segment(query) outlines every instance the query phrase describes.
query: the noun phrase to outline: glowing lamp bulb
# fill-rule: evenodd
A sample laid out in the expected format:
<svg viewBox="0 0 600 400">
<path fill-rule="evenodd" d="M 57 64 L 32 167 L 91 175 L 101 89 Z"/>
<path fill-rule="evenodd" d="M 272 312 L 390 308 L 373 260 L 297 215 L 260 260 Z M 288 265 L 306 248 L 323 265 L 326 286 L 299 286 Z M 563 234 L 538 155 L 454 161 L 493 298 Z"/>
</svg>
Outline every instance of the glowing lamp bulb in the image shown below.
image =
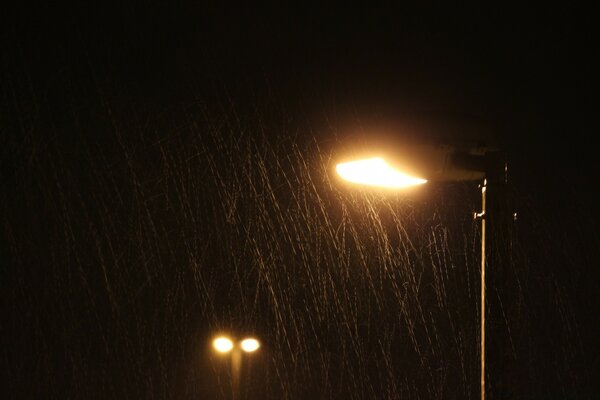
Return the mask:
<svg viewBox="0 0 600 400">
<path fill-rule="evenodd" d="M 257 339 L 250 338 L 246 338 L 248 339 L 244 339 L 241 343 L 241 347 L 243 351 L 248 352 L 253 352 L 257 350 L 260 346 L 260 344 Z"/>
<path fill-rule="evenodd" d="M 350 182 L 367 185 L 391 188 L 403 188 L 415 185 L 424 184 L 427 180 L 411 176 L 403 173 L 393 168 L 383 159 L 379 157 L 374 158 L 341 163 L 336 166 L 337 173 L 344 179 Z"/>
<path fill-rule="evenodd" d="M 226 353 L 232 350 L 233 346 L 233 343 L 229 338 L 225 337 L 217 337 L 213 342 L 213 346 L 216 351 L 222 353 Z"/>
</svg>

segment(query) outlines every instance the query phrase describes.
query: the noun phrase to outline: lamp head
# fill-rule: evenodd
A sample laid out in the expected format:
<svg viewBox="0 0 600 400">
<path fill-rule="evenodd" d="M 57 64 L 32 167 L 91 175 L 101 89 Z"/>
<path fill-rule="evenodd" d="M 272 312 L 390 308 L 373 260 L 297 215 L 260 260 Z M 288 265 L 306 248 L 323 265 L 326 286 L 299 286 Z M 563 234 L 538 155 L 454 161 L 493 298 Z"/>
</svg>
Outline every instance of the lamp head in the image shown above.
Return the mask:
<svg viewBox="0 0 600 400">
<path fill-rule="evenodd" d="M 353 182 L 373 185 L 379 179 L 373 169 L 376 162 L 367 160 L 383 160 L 395 172 L 387 172 L 387 182 L 392 174 L 399 179 L 400 175 L 411 177 L 406 182 L 428 182 L 476 181 L 496 175 L 503 170 L 503 158 L 490 131 L 485 125 L 475 124 L 471 121 L 450 121 L 431 117 L 431 121 L 413 118 L 387 125 L 379 124 L 365 126 L 360 130 L 351 131 L 343 140 L 344 149 L 338 154 L 336 172 L 342 176 L 347 175 L 351 166 L 355 169 L 354 176 L 362 176 Z M 404 187 L 401 182 L 394 187 Z"/>
</svg>

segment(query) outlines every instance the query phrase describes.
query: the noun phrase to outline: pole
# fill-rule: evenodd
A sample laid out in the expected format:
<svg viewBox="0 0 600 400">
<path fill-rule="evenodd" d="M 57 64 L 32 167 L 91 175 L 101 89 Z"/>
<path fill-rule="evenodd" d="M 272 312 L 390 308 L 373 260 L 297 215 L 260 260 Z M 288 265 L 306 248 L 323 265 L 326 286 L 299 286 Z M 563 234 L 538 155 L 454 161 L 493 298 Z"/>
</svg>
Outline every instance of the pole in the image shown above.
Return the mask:
<svg viewBox="0 0 600 400">
<path fill-rule="evenodd" d="M 481 220 L 481 282 L 480 281 L 481 289 L 480 322 L 480 354 L 481 358 L 480 371 L 480 399 L 485 400 L 485 313 L 485 278 L 486 256 L 486 203 L 487 181 L 488 180 L 484 179 L 481 189 L 482 208 L 480 213 L 475 213 L 475 218 Z"/>
<path fill-rule="evenodd" d="M 240 379 L 242 356 L 240 348 L 235 347 L 232 352 L 231 356 L 232 378 L 232 400 L 239 400 L 240 396 Z"/>
</svg>

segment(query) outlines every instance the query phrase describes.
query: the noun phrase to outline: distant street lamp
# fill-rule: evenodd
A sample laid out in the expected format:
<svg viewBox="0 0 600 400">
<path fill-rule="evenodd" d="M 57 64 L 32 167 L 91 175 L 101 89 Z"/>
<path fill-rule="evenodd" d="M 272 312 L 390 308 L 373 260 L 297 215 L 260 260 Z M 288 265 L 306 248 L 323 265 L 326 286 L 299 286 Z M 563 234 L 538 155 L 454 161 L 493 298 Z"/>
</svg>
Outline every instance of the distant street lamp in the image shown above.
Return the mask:
<svg viewBox="0 0 600 400">
<path fill-rule="evenodd" d="M 230 355 L 231 359 L 231 374 L 233 398 L 234 400 L 239 398 L 240 381 L 240 377 L 242 361 L 242 353 L 255 353 L 260 347 L 260 342 L 255 338 L 251 337 L 245 338 L 238 343 L 234 343 L 232 339 L 226 336 L 218 336 L 212 340 L 213 349 L 220 355 Z"/>
<path fill-rule="evenodd" d="M 336 171 L 343 179 L 352 183 L 394 189 L 403 189 L 433 181 L 481 181 L 481 212 L 474 213 L 475 218 L 481 220 L 481 267 L 480 271 L 481 283 L 480 353 L 480 385 L 481 400 L 485 400 L 485 305 L 486 299 L 485 292 L 486 240 L 486 197 L 488 180 L 486 176 L 489 173 L 493 175 L 497 173 L 498 167 L 499 153 L 494 149 L 488 149 L 480 147 L 470 147 L 458 148 L 450 146 L 418 145 L 410 145 L 397 150 L 401 157 L 394 157 L 395 162 L 400 159 L 400 163 L 410 172 L 396 168 L 393 163 L 379 156 L 355 159 L 336 164 Z M 391 154 L 388 146 L 386 153 Z M 392 154 L 397 153 L 391 149 Z"/>
</svg>

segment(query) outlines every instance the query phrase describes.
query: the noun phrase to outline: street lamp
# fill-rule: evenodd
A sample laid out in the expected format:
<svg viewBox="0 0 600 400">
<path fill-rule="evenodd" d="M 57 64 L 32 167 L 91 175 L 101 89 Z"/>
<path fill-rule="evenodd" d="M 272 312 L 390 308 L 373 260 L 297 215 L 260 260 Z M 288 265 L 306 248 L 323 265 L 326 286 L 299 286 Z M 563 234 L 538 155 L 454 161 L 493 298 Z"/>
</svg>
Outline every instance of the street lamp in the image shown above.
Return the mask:
<svg viewBox="0 0 600 400">
<path fill-rule="evenodd" d="M 231 375 L 232 383 L 233 399 L 239 399 L 240 377 L 242 358 L 242 353 L 255 353 L 260 347 L 260 343 L 256 338 L 248 337 L 236 343 L 229 336 L 218 336 L 213 339 L 212 344 L 214 350 L 220 355 L 230 355 L 231 359 Z"/>
<path fill-rule="evenodd" d="M 336 165 L 336 171 L 341 178 L 354 184 L 373 186 L 389 189 L 403 189 L 424 184 L 430 181 L 468 181 L 481 180 L 481 211 L 474 213 L 475 219 L 481 220 L 481 267 L 480 271 L 481 287 L 480 348 L 480 386 L 481 400 L 485 400 L 485 304 L 486 300 L 485 283 L 486 249 L 486 200 L 488 180 L 489 175 L 496 177 L 501 154 L 495 149 L 482 147 L 466 146 L 460 147 L 444 145 L 412 145 L 405 146 L 397 151 L 403 155 L 392 162 L 379 155 L 364 158 L 347 160 Z M 395 165 L 402 165 L 401 169 Z M 506 174 L 506 166 L 503 173 Z"/>
</svg>

